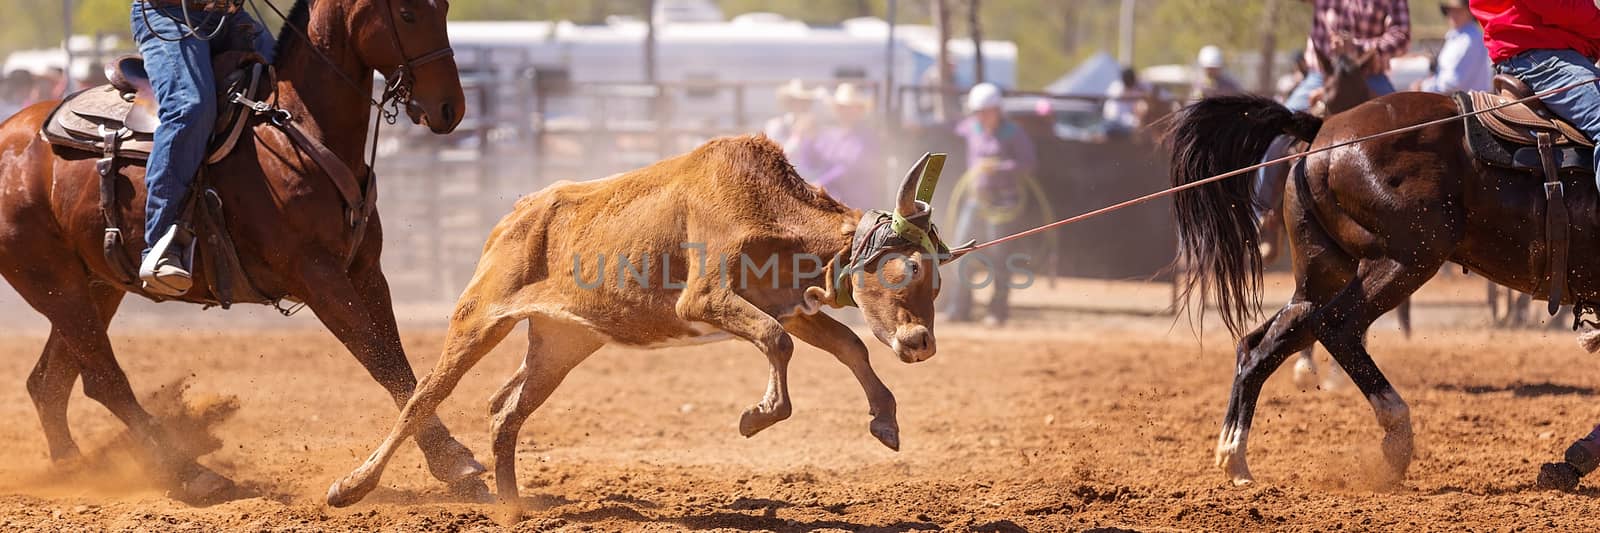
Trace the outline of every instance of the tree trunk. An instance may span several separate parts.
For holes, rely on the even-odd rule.
[[[1262,43],[1260,51],[1260,66],[1257,73],[1257,87],[1260,94],[1274,94],[1274,54],[1276,47],[1276,37],[1275,32],[1280,4],[1279,0],[1265,0],[1263,12],[1258,31],[1261,35]]]
[[[980,0],[968,0],[968,22],[970,35],[974,48],[974,83],[982,83],[987,81],[983,49],[983,39],[980,18]]]
[[[949,58],[948,41],[950,37],[949,16],[946,0],[932,0],[932,7],[938,42],[936,64],[935,68],[939,68],[936,82],[935,115],[936,120],[943,122],[947,120],[955,109],[954,102],[953,65]]]

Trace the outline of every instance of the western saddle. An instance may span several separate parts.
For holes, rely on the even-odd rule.
[[[1501,106],[1464,119],[1468,146],[1475,157],[1490,166],[1521,171],[1543,176],[1546,201],[1546,242],[1548,253],[1548,310],[1554,316],[1565,298],[1570,225],[1563,178],[1582,179],[1583,184],[1590,182],[1594,171],[1594,142],[1569,123],[1552,113],[1537,98],[1520,103],[1511,103],[1535,95],[1521,80],[1501,73],[1492,79],[1496,93],[1458,92],[1453,97],[1464,114]]]
[[[122,56],[105,67],[110,84],[89,88],[66,97],[52,112],[41,129],[42,138],[59,148],[99,154],[100,206],[105,225],[103,248],[107,261],[126,285],[139,286],[133,259],[124,248],[121,208],[116,203],[119,162],[146,162],[154,146],[153,136],[160,123],[160,111],[142,57]],[[267,106],[257,103],[273,92],[272,72],[254,52],[228,51],[217,54],[213,61],[219,90],[217,119],[207,146],[206,166],[218,162],[234,149],[255,114],[263,113]],[[238,301],[263,304],[273,301],[258,293],[245,279],[230,237],[223,226],[220,199],[205,180],[203,170],[195,182],[189,204],[201,209],[184,209],[185,222],[207,246],[203,253],[210,259],[212,275],[208,277],[214,304],[227,308],[234,302],[233,280],[244,281]]]

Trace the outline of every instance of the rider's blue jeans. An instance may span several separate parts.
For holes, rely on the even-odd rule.
[[[1596,68],[1593,61],[1572,49],[1557,50],[1529,50],[1495,65],[1497,72],[1511,75],[1523,80],[1534,92],[1541,92],[1581,82],[1600,78],[1600,69]],[[1554,113],[1566,119],[1591,139],[1600,139],[1600,88],[1592,83],[1541,99],[1543,103]],[[1600,148],[1597,148],[1596,165],[1600,168]],[[1600,180],[1600,171],[1595,177]]]
[[[211,62],[211,42],[188,35],[181,7],[156,7],[143,2],[134,2],[131,13],[131,28],[160,106],[160,125],[154,135],[154,146],[147,163],[147,190],[145,236],[146,251],[179,220],[192,181],[202,162],[217,111],[215,79]],[[229,31],[238,31],[241,25],[252,25],[256,31],[255,48],[271,62],[275,41],[265,27],[242,11],[228,16],[225,23],[219,14],[191,9],[189,14],[198,34],[208,36],[221,24],[226,24],[218,38],[227,40]]]

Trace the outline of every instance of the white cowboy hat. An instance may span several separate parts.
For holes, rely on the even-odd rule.
[[[816,92],[811,89],[806,88],[802,80],[796,78],[778,87],[776,94],[779,99],[812,100],[817,97]]]
[[[837,86],[832,97],[832,104],[836,106],[846,106],[867,108],[872,106],[873,102],[871,97],[863,93],[855,84],[848,82],[843,82]]]

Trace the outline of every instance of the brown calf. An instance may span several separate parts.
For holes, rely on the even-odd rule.
[[[767,356],[771,372],[764,400],[743,412],[739,430],[746,438],[791,415],[786,375],[795,337],[832,353],[851,370],[865,391],[873,418],[868,431],[891,449],[899,446],[894,397],[871,368],[866,347],[851,329],[818,311],[824,306],[858,305],[875,336],[909,364],[934,356],[933,303],[938,290],[938,265],[947,252],[930,225],[927,204],[915,200],[920,174],[929,168],[928,190],[938,174],[926,155],[907,175],[894,212],[854,210],[801,180],[776,144],[761,136],[714,139],[694,151],[638,170],[584,183],[562,182],[523,199],[492,231],[476,271],[453,314],[443,354],[433,372],[422,381],[389,435],[365,463],[330,488],[327,501],[336,507],[353,504],[375,488],[388,459],[450,393],[463,375],[523,320],[529,321],[529,349],[519,370],[490,401],[496,479],[501,503],[518,505],[514,458],[518,428],[574,367],[606,343],[651,347],[739,338],[754,344]]]

